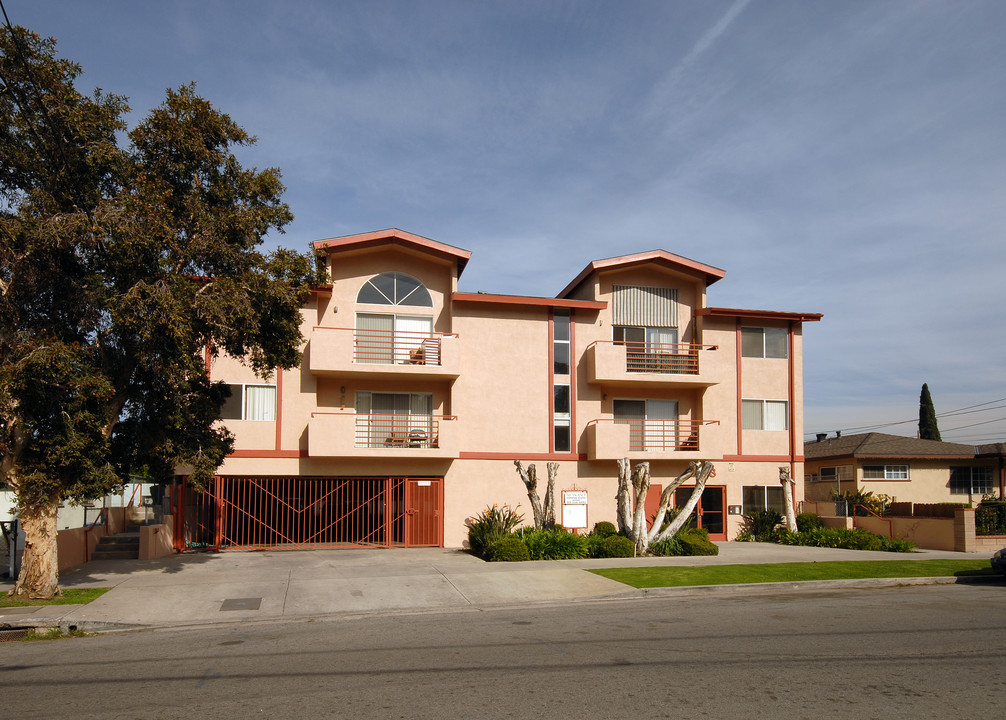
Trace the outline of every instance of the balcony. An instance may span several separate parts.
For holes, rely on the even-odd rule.
[[[314,412],[308,427],[308,453],[310,457],[358,457],[381,458],[456,458],[458,454],[458,439],[456,417],[439,415],[400,415]]]
[[[587,347],[586,354],[588,383],[629,387],[645,385],[649,387],[686,388],[702,388],[717,384],[720,380],[714,379],[700,356],[704,352],[717,350],[717,346],[682,343],[617,343],[610,341],[596,341]]]
[[[597,419],[587,424],[588,460],[615,460],[627,457],[640,460],[687,460],[710,459],[717,444],[709,436],[713,426],[719,426],[719,421],[657,420],[633,419],[629,420]]]
[[[312,332],[308,354],[309,367],[312,373],[322,375],[366,375],[370,377],[399,378],[456,379],[460,374],[460,347],[457,335],[452,334],[417,332],[361,330],[342,328],[315,327]]]

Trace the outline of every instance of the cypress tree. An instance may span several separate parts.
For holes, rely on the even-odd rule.
[[[928,385],[924,383],[921,390],[919,410],[919,438],[923,439],[941,441],[941,437],[937,422],[936,414],[933,402],[929,390]]]

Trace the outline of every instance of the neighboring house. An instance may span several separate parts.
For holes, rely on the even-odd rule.
[[[457,283],[471,256],[466,251],[396,229],[317,242],[316,249],[326,255],[331,285],[317,290],[303,313],[304,365],[263,380],[229,357],[212,361],[211,378],[233,386],[223,419],[237,440],[211,491],[200,495],[176,486],[176,538],[190,546],[354,545],[461,546],[467,538],[465,520],[491,504],[519,504],[529,523],[531,509],[513,461],[536,462],[543,495],[547,462],[557,462],[556,503],[560,524],[584,528],[615,519],[616,459],[651,462],[651,500],[694,459],[714,460],[716,471],[702,497],[696,521],[718,540],[736,536],[742,511],[781,503],[779,467],[789,467],[803,497],[802,324],[821,315],[708,307],[706,289],[724,277],[723,270],[659,250],[592,262],[555,298],[459,292]]]
[[[892,496],[897,500],[919,503],[953,502],[976,503],[986,494],[1002,494],[1001,449],[997,446],[985,446],[986,452],[982,455],[975,446],[906,437],[881,433],[868,433],[820,439],[805,444],[805,499],[812,501],[828,501],[834,492],[870,492]]]

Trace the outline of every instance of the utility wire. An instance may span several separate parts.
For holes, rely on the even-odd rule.
[[[952,417],[957,415],[968,414],[996,409],[1006,406],[998,406],[994,408],[985,407],[983,406],[1006,402],[1006,398],[1002,398],[941,413],[937,413],[937,418],[946,417]],[[839,432],[851,432],[873,430],[905,424],[918,422],[918,417],[906,420],[863,426],[859,426],[839,429]],[[811,436],[819,433],[807,431],[804,435]],[[980,411],[974,408],[982,408]]]

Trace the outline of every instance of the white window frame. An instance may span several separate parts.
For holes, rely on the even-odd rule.
[[[863,481],[882,481],[886,480],[899,481],[905,481],[910,480],[910,466],[907,464],[899,464],[871,465],[863,464]],[[883,473],[882,477],[872,476],[867,475],[868,469],[875,474],[879,470]]]
[[[950,477],[948,483],[949,490],[952,495],[968,495],[972,496],[990,494],[996,490],[995,482],[992,470],[994,469],[989,466],[950,466]],[[962,489],[961,484],[954,484],[954,474],[964,470],[970,471],[968,475],[968,490]],[[986,486],[984,479],[979,479],[979,483],[976,490],[976,484],[975,471],[981,471],[981,475],[987,475],[988,482]]]
[[[787,431],[789,427],[789,402],[785,400],[742,399],[741,425],[743,430],[760,431]],[[757,426],[752,425],[746,422],[744,407],[753,408],[756,404],[760,404],[759,416]],[[781,404],[783,422],[781,427],[776,427],[769,421],[772,416],[768,413],[770,406],[777,411]],[[767,427],[770,423],[773,427]]]
[[[240,417],[226,417],[222,415],[222,419],[232,421],[275,422],[277,415],[278,395],[277,386],[273,384],[257,383],[226,383],[231,389],[231,398],[240,395]],[[263,417],[249,417],[249,389],[272,389],[272,401],[263,408],[262,413]],[[234,390],[240,388],[239,392]]]

